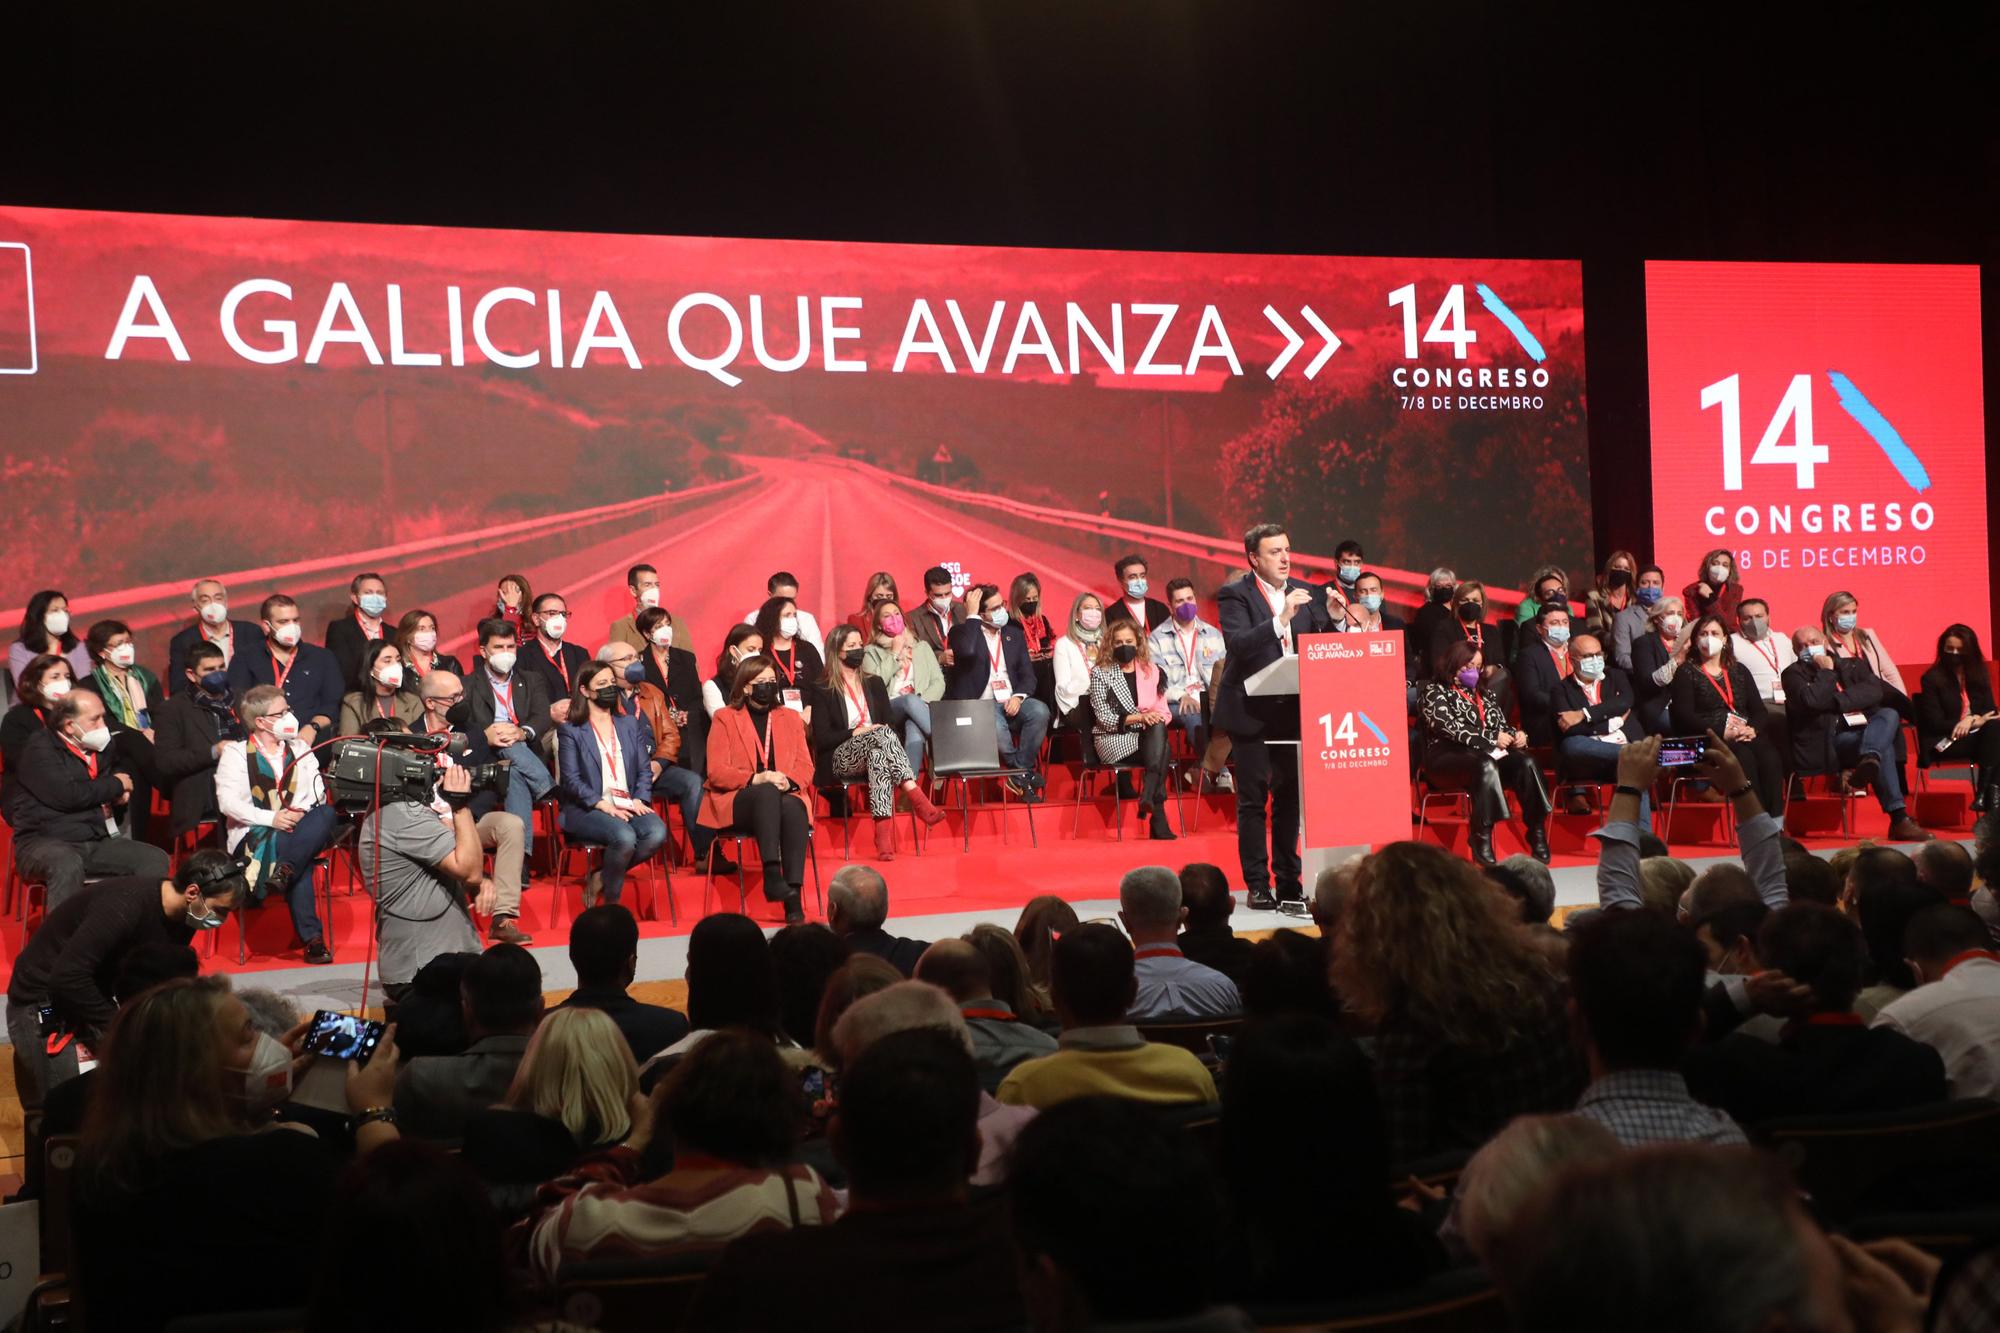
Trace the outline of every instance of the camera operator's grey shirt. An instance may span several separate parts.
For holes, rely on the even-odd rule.
[[[363,877],[380,904],[378,972],[384,985],[405,985],[431,960],[444,953],[481,952],[481,944],[462,891],[454,880],[435,867],[455,849],[453,827],[429,807],[409,800],[388,805],[363,823],[357,850]],[[379,817],[383,827],[378,878],[376,863],[376,828]]]

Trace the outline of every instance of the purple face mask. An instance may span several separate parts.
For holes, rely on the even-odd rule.
[[[1199,614],[1198,604],[1191,601],[1178,604],[1173,608],[1173,614],[1176,620],[1184,624],[1193,622]]]
[[[1469,690],[1477,686],[1479,678],[1479,673],[1477,669],[1468,666],[1457,673],[1456,679],[1461,686]]]

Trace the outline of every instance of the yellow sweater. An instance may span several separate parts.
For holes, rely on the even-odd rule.
[[[1219,1098],[1213,1079],[1194,1054],[1176,1045],[1142,1042],[1134,1047],[1067,1046],[1054,1054],[1024,1061],[1009,1073],[995,1094],[1000,1102],[1046,1108],[1078,1096],[1108,1095],[1157,1104],[1216,1102]]]

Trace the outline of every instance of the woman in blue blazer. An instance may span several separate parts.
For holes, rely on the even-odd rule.
[[[642,863],[657,853],[669,835],[664,821],[651,807],[651,757],[655,742],[642,718],[624,712],[625,690],[616,671],[608,665],[594,663],[577,673],[567,718],[558,733],[559,785],[562,829],[568,841],[603,847],[602,867],[586,878],[582,896],[586,909],[599,901],[619,902],[625,873],[634,862]]]

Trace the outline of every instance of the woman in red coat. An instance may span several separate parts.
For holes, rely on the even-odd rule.
[[[735,828],[755,836],[762,854],[764,895],[771,901],[782,901],[788,925],[805,921],[801,901],[807,845],[812,819],[813,759],[802,714],[782,705],[777,671],[770,657],[759,655],[744,659],[736,668],[727,704],[711,720],[707,746],[707,767],[699,823],[707,828]]]
[[[1682,596],[1689,624],[1708,614],[1721,616],[1729,633],[1738,630],[1738,607],[1744,595],[1736,561],[1726,548],[1717,548],[1703,557],[1696,579],[1684,588]]]

